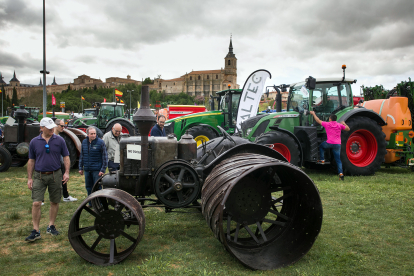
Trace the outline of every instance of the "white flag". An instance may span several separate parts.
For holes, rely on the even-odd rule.
[[[239,108],[237,116],[237,127],[241,129],[241,122],[251,117],[256,116],[261,97],[263,93],[266,81],[268,77],[271,78],[271,75],[269,71],[261,69],[252,73],[246,81],[244,85],[242,93],[239,104]]]

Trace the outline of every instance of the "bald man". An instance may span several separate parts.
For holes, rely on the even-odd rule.
[[[120,169],[120,164],[114,162],[115,158],[115,152],[117,148],[119,153],[119,147],[120,135],[122,130],[122,126],[118,123],[117,123],[113,126],[111,131],[106,133],[103,137],[107,150],[108,154],[108,169],[111,173],[116,171]]]

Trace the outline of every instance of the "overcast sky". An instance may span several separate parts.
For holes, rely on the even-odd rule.
[[[354,94],[359,94],[359,87],[380,84],[389,89],[409,77],[414,78],[414,0],[345,0],[341,1],[293,0],[270,0],[262,1],[228,0],[224,1],[170,0],[143,1],[139,0],[46,0],[46,28],[47,70],[51,72],[46,82],[50,84],[55,76],[58,84],[70,82],[79,75],[85,74],[94,78],[125,77],[129,74],[133,79],[140,80],[147,77],[176,78],[194,70],[212,70],[224,67],[224,58],[228,52],[229,40],[232,33],[234,52],[238,60],[238,83],[241,87],[252,71],[259,69],[267,69],[273,74],[267,85],[301,81],[308,76],[319,77],[342,77],[341,64],[347,64],[347,77],[358,79],[357,84],[353,86]],[[43,63],[42,10],[42,0],[0,0],[0,71],[8,84],[15,69],[18,79],[23,83],[38,84]]]

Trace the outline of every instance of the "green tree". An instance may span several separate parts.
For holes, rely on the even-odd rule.
[[[15,87],[13,87],[12,101],[12,105],[17,106],[19,105],[19,102],[17,96],[17,91]]]
[[[153,82],[150,77],[147,77],[147,79],[146,77],[142,83],[144,85],[148,84],[152,84]]]

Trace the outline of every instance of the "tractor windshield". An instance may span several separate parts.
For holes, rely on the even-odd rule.
[[[225,96],[221,97],[220,108],[222,111],[227,112],[228,112],[229,108],[229,103],[227,99],[227,97],[231,97],[231,105],[232,121],[232,125],[236,125],[238,108],[239,102],[241,95],[240,93],[227,93]],[[225,114],[225,119],[227,123],[228,121],[228,114]]]
[[[83,116],[86,117],[94,117],[95,115],[95,109],[91,110],[84,110],[84,112]]]
[[[313,91],[313,97],[312,106],[314,111],[322,115],[326,115],[331,113],[335,110],[341,106],[346,107],[350,106],[351,95],[351,91],[349,83],[336,83],[328,82],[326,83],[318,83]]]
[[[299,112],[305,110],[303,109],[308,109],[309,95],[309,90],[306,88],[302,89],[303,85],[301,84],[293,87],[291,87],[288,100],[287,111],[295,111]]]

